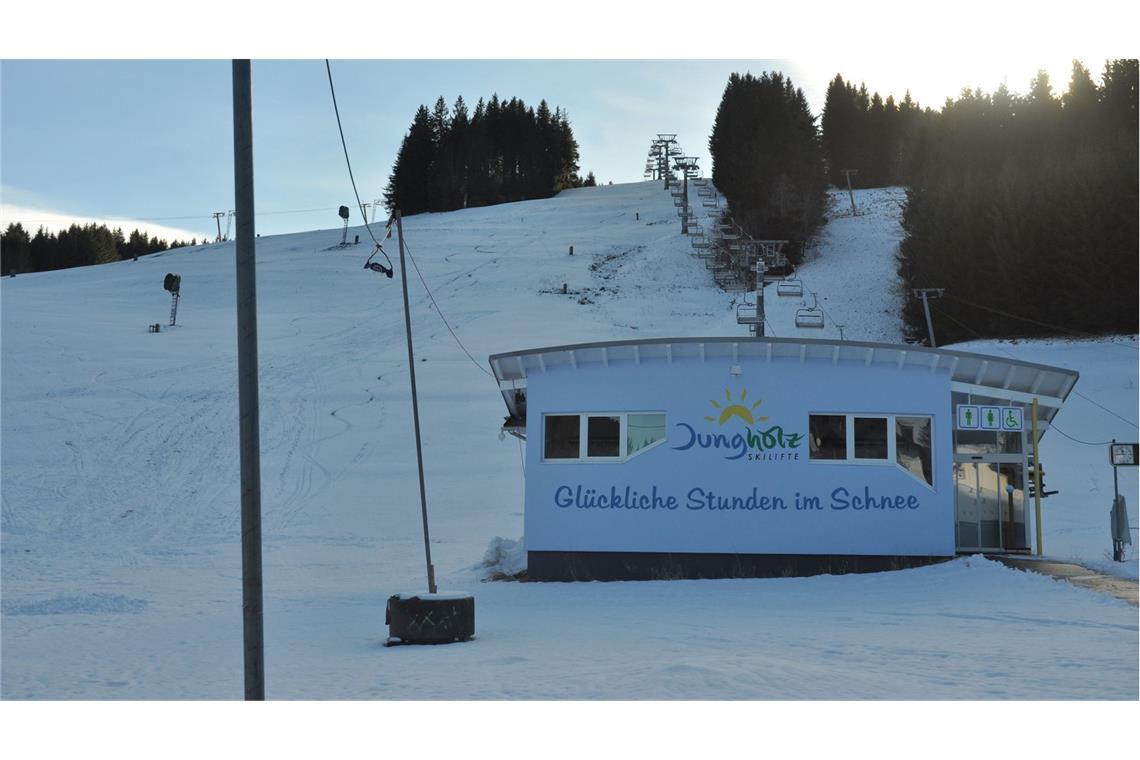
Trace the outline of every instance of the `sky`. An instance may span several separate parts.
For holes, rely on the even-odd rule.
[[[815,114],[821,111],[828,81],[836,74],[900,98],[908,88],[921,104],[936,107],[968,85],[990,91],[1004,82],[1014,91],[1024,92],[1038,67],[1049,70],[1056,91],[1067,86],[1071,59],[1078,56],[1098,79],[1107,53],[1090,46],[1045,55],[971,56],[949,63],[937,54],[902,67],[892,60],[840,55],[764,60],[332,60],[332,71],[349,151],[362,202],[380,198],[402,138],[417,107],[443,96],[450,106],[460,94],[472,109],[480,96],[520,97],[535,107],[541,99],[566,110],[579,145],[581,174],[593,171],[600,183],[641,181],[649,140],[658,132],[676,133],[680,146],[710,172],[707,141],[724,84],[732,72],[781,70],[803,89]],[[231,83],[229,60],[142,60],[3,60],[0,71],[0,221],[53,228],[73,222],[102,221],[129,229],[138,225],[165,238],[214,237],[217,228],[211,213],[233,208]],[[340,144],[323,60],[254,60],[253,69],[255,192],[259,234],[340,227],[336,207],[350,205],[354,224],[358,218]]]

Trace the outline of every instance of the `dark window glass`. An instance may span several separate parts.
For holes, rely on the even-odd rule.
[[[620,417],[614,416],[592,416],[588,418],[587,457],[620,457]]]
[[[887,422],[886,418],[855,417],[853,422],[854,434],[854,459],[888,459]]]
[[[631,414],[627,418],[627,430],[626,434],[627,456],[632,456],[637,452],[656,442],[666,438],[666,415],[661,413],[645,414]]]
[[[810,459],[817,460],[843,460],[847,458],[846,441],[846,417],[842,415],[809,415]]]
[[[919,479],[933,486],[932,477],[931,421],[930,417],[911,417],[897,416],[896,421],[896,462]]]
[[[578,459],[580,455],[580,423],[578,415],[546,415],[545,419],[544,442],[544,459]]]

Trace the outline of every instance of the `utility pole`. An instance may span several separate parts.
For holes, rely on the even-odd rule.
[[[406,272],[404,240],[402,230],[402,217],[398,209],[393,212],[396,222],[403,294],[409,373],[410,377],[414,425],[424,539],[425,555],[429,593],[435,594],[437,590],[431,557],[423,463],[415,367],[410,318],[410,312]]]
[[[842,173],[845,175],[852,209],[853,216],[858,215],[858,214],[853,196],[853,192],[851,184],[851,176],[858,173],[858,169],[841,169]]]
[[[928,302],[928,297],[941,297],[945,288],[917,288],[912,290],[912,294],[916,297],[922,298],[925,317],[928,329],[929,343],[932,348],[937,348]]]
[[[260,466],[256,290],[251,81],[251,61],[234,59],[232,63],[233,94],[235,203],[237,212],[236,262],[239,402],[244,669],[245,700],[265,700],[261,535]]]

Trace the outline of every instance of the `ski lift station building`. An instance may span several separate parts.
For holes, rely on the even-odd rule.
[[[524,540],[531,580],[705,577],[878,570],[926,563],[964,552],[1033,552],[1037,545],[1031,493],[1031,401],[1037,400],[1039,437],[1079,379],[1075,371],[1005,358],[909,345],[809,339],[676,338],[577,344],[497,354],[489,358],[508,410],[504,430],[526,440]]]

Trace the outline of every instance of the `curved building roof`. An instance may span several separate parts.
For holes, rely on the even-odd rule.
[[[512,421],[525,421],[526,379],[529,374],[562,367],[688,361],[759,359],[790,359],[802,362],[827,362],[833,365],[888,365],[948,371],[954,390],[1025,403],[1038,398],[1039,418],[1047,422],[1055,415],[1079,379],[1077,371],[1004,357],[913,345],[819,339],[776,338],[692,337],[608,341],[545,347],[495,354],[488,358],[503,395]]]

